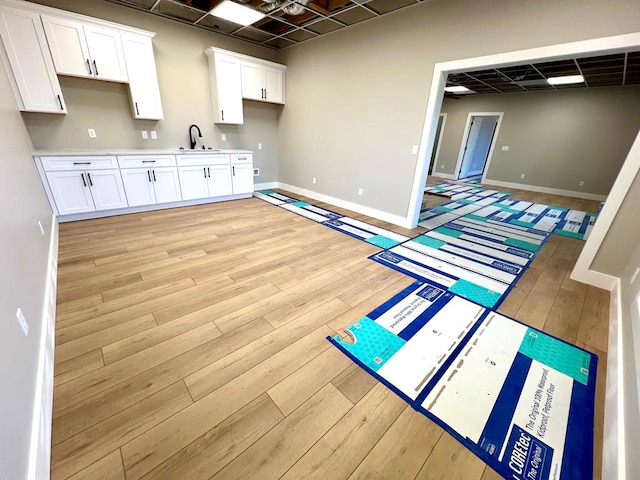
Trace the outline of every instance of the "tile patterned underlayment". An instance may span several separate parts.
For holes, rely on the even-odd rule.
[[[463,193],[457,194],[452,197],[453,201],[421,211],[419,219],[418,225],[424,228],[432,229],[442,225],[459,217],[476,211],[484,207],[504,199],[510,195],[504,192],[500,192],[493,190],[475,189],[470,193]]]
[[[285,209],[353,237],[384,249],[392,247],[408,240],[410,238],[388,230],[308,203],[292,197],[269,190],[264,190],[259,192],[254,192],[254,196]]]
[[[433,282],[439,287],[488,307],[497,307],[510,291],[551,233],[516,225],[505,224],[498,222],[490,223],[463,216],[405,242],[373,255],[368,258],[420,280]]]
[[[387,386],[416,410],[434,421],[505,478],[521,480],[572,480],[592,478],[593,466],[594,409],[597,356],[449,292],[430,282],[418,282],[413,284],[346,329],[353,342],[328,337],[329,341],[365,370]]]

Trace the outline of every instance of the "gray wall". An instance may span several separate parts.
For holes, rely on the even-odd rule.
[[[65,116],[48,114],[22,113],[35,149],[171,148],[188,145],[187,127],[194,122],[202,129],[204,145],[220,148],[246,148],[254,151],[254,164],[262,170],[257,182],[275,181],[277,177],[277,163],[278,145],[277,129],[280,106],[244,101],[245,124],[238,126],[216,128],[213,122],[207,60],[203,50],[212,45],[229,50],[270,60],[276,60],[276,51],[257,46],[100,0],[36,0],[37,3],[155,32],[153,42],[164,113],[164,121],[136,120],[132,118],[127,85],[68,77],[59,77],[69,114]],[[158,140],[142,140],[140,130],[158,131]],[[95,128],[97,135],[95,140],[88,137],[87,128]],[[223,142],[220,134],[228,132],[227,141]],[[263,144],[263,150],[256,149],[258,142]]]
[[[2,393],[0,400],[0,479],[26,479],[35,389],[46,279],[47,261],[50,239],[52,214],[32,157],[32,145],[17,108],[4,66],[0,63],[0,209],[1,232],[0,237],[0,359],[0,382]],[[18,306],[22,309],[30,326],[29,335],[25,337],[15,316]],[[42,222],[45,232],[43,237],[37,224],[38,220]]]
[[[281,116],[279,151],[279,181],[402,216],[406,216],[417,157],[411,155],[411,145],[419,143],[435,63],[534,47],[633,32],[637,30],[640,5],[636,0],[580,0],[525,2],[502,0],[483,2],[471,0],[433,0],[328,36],[283,50],[283,58],[287,66],[287,105]],[[364,197],[357,197],[357,187],[364,187]],[[314,176],[318,178],[317,186],[311,183]]]
[[[640,127],[640,86],[627,86],[489,95],[471,95],[458,99],[445,99],[441,111],[448,113],[437,168],[438,172],[454,174],[467,117],[470,112],[505,112],[496,147],[487,174],[487,179],[603,195],[608,194]],[[510,146],[509,151],[500,151],[503,145]],[[586,182],[584,188],[577,185],[582,179]],[[523,172],[527,177],[523,180],[519,178]]]
[[[637,174],[594,259],[590,269],[620,278],[627,267],[629,260],[640,243],[640,224],[639,217],[640,195],[640,174]]]

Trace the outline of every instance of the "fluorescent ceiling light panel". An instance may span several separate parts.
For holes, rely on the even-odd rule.
[[[454,93],[475,93],[475,92],[463,86],[451,86],[449,87],[445,87],[445,92]]]
[[[225,0],[212,10],[209,13],[213,16],[220,18],[245,26],[251,25],[265,17],[266,15],[256,10],[229,0]]]
[[[568,75],[570,76],[551,77],[547,79],[547,82],[552,85],[560,85],[580,83],[584,83],[584,77],[581,75]]]

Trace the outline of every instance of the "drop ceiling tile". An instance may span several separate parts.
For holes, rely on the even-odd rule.
[[[305,25],[305,28],[316,33],[321,34],[327,33],[338,29],[343,28],[343,25],[329,19],[324,19],[313,23]]]
[[[295,44],[296,43],[292,41],[284,38],[275,38],[264,43],[264,45],[270,46],[278,49],[287,47]]]
[[[376,17],[376,14],[373,13],[360,6],[356,6],[331,16],[334,18],[348,25],[352,25],[360,22],[366,20]]]
[[[418,4],[418,0],[370,0],[366,5],[370,8],[374,10],[379,14],[383,14],[387,13],[412,5]]]
[[[237,31],[234,36],[244,39],[261,43],[273,38],[273,35],[268,33],[249,26],[249,27],[244,28]]]
[[[292,32],[284,36],[284,38],[296,41],[297,42],[302,42],[309,39],[317,37],[318,35],[299,29]]]

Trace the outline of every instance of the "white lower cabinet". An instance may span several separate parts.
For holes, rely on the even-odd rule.
[[[82,213],[128,207],[119,169],[109,169],[107,170],[81,170],[48,172],[46,176],[53,196],[60,215]]]
[[[182,199],[178,177],[178,173],[176,167],[164,167],[160,168],[129,168],[121,170],[124,185],[128,201],[129,207],[138,206],[179,201]]]
[[[241,164],[239,165],[232,165],[232,178],[233,194],[239,194],[252,193],[254,189],[253,178],[253,164]]]
[[[231,167],[228,165],[193,166],[184,166],[179,168],[180,183],[184,200],[190,200],[211,197],[224,196],[233,194],[230,171]]]

